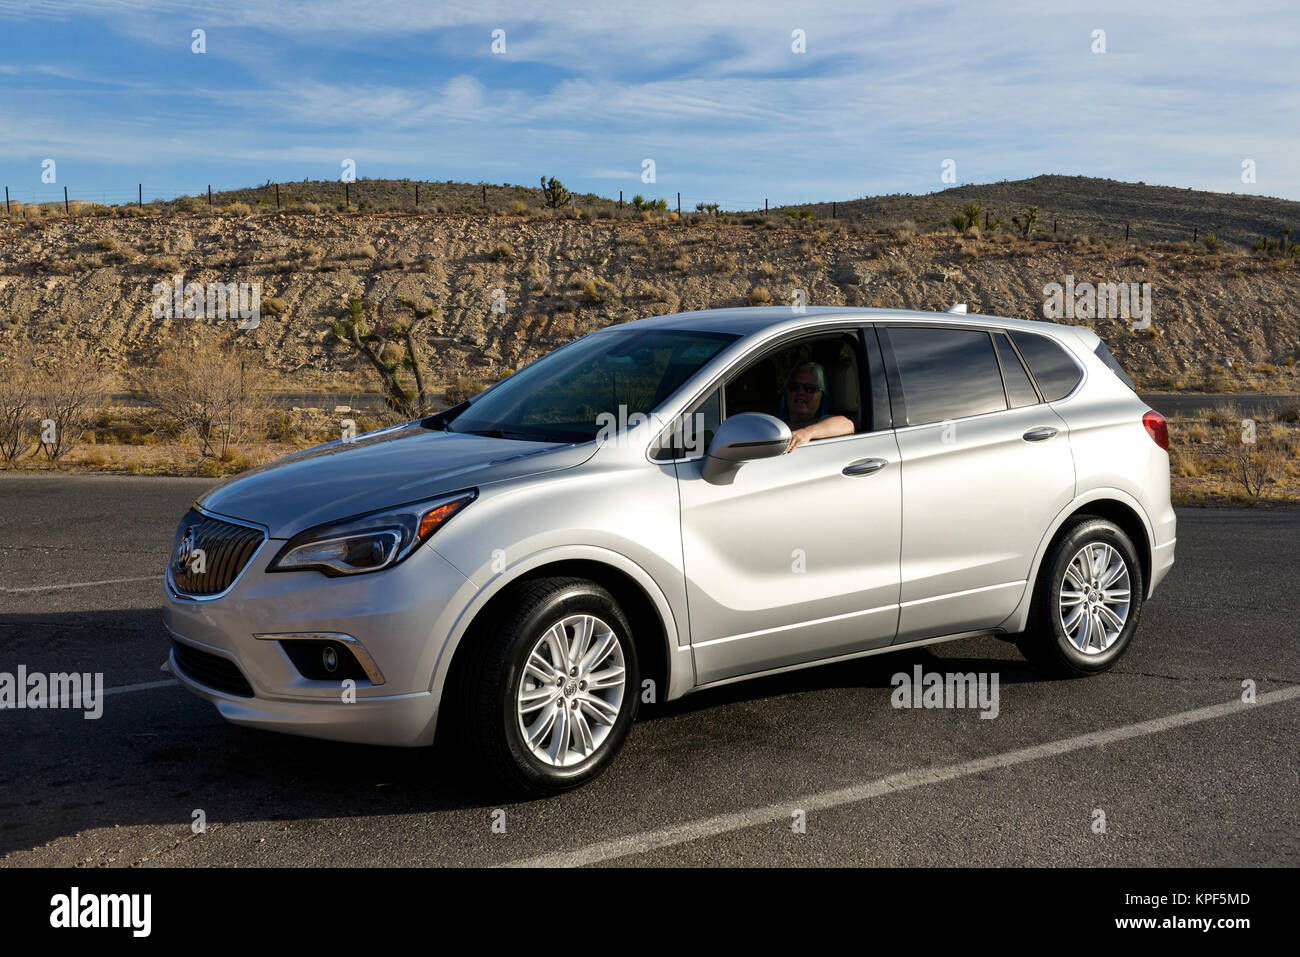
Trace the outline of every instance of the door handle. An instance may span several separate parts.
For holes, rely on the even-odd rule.
[[[1058,429],[1051,427],[1040,427],[1029,430],[1023,434],[1024,440],[1032,442],[1043,441],[1052,437],[1058,433]]]
[[[888,465],[888,461],[880,458],[868,458],[851,463],[842,470],[843,474],[849,476],[857,476],[874,474]]]

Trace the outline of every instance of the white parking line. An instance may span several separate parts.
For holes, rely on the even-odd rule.
[[[166,687],[179,686],[179,682],[174,679],[160,681],[135,684],[104,689],[101,693],[103,696],[140,691],[151,690]],[[86,695],[83,691],[82,695],[64,695],[59,698],[58,708],[73,708],[90,707],[85,702]]]
[[[111,584],[160,580],[164,579],[164,575],[154,575],[134,578],[126,578],[85,582],[12,588],[6,587],[0,587],[0,593],[25,593],[46,591],[58,589],[88,587]]]
[[[571,851],[550,853],[508,863],[509,867],[572,867],[588,865],[690,842],[764,824],[789,820],[794,809],[810,812],[824,810],[918,787],[939,783],[1101,745],[1141,737],[1300,698],[1300,686],[1293,686],[1258,696],[1253,705],[1238,701],[1209,706],[1116,728],[1094,732],[953,765],[902,772],[878,780],[796,798],[783,803],[710,817],[666,828],[600,842]]]

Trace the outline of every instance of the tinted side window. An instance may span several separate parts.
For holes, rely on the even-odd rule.
[[[908,426],[1007,409],[998,362],[988,333],[978,330],[919,328],[890,328],[887,333],[898,369],[904,397]]]
[[[1037,404],[1039,400],[1030,379],[1017,355],[1005,336],[1001,334],[993,335],[1001,365],[1011,409]]]
[[[1011,332],[1012,339],[1029,366],[1035,380],[1046,401],[1054,401],[1064,397],[1074,390],[1082,376],[1079,368],[1062,347],[1044,336],[1021,332]]]

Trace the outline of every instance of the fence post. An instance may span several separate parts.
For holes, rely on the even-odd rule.
[[[1193,243],[1197,242],[1198,232],[1198,227],[1194,226]]]
[[[768,209],[768,200],[769,199],[765,198],[765,215],[767,215],[769,210]]]
[[[6,214],[7,216],[11,214],[9,192],[8,188],[6,185],[5,190]]]
[[[211,207],[213,203],[212,196],[212,191],[210,183],[207,189],[209,205]]]
[[[1125,229],[1125,240],[1128,241],[1129,239],[1130,228],[1130,224],[1126,222]]]
[[[618,208],[621,211],[623,207],[623,191],[620,189],[619,193]]]
[[[143,204],[142,199],[142,184],[138,184],[138,207],[142,208]]]
[[[485,211],[487,210],[486,183],[482,184],[482,204]]]
[[[832,203],[832,217],[833,219],[837,217],[837,205],[834,200]]]
[[[277,182],[275,185],[276,209],[279,210],[281,205],[280,202],[280,195],[279,186]]]
[[[345,208],[350,208],[350,184],[345,181]]]
[[[70,212],[68,196],[68,190],[66,185],[64,186],[65,202],[65,215],[70,216]]]
[[[418,211],[419,201],[419,186],[418,181],[415,185],[415,207]]]
[[[1054,219],[1053,224],[1053,233],[1055,234],[1057,233],[1058,225],[1058,220]]]
[[[677,212],[680,217],[681,209],[680,191],[677,191]]]

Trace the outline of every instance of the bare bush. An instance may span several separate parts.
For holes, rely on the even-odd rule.
[[[35,363],[36,381],[34,412],[38,427],[39,451],[51,462],[60,459],[78,445],[87,429],[95,419],[103,402],[107,378],[102,366],[86,348],[65,345],[57,355],[45,361]]]
[[[173,347],[164,352],[154,366],[137,373],[136,382],[149,405],[159,413],[175,432],[197,441],[202,459],[215,458],[225,462],[230,458],[233,447],[248,437],[258,418],[258,400],[266,385],[266,373],[261,364],[239,355],[228,343],[205,337],[194,347]]]
[[[25,343],[0,366],[0,458],[10,462],[22,455],[28,445],[36,397],[37,382],[35,370],[33,366],[34,348],[30,343]]]

